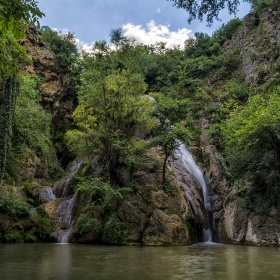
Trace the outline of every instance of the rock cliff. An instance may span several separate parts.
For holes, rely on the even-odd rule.
[[[179,182],[170,168],[168,170],[167,180],[169,181],[167,189],[163,190],[161,181],[162,177],[162,155],[156,150],[152,149],[142,156],[142,161],[146,163],[142,165],[132,173],[133,179],[132,181],[128,170],[124,167],[120,176],[121,180],[120,185],[115,187],[119,190],[129,185],[133,184],[120,202],[111,204],[110,207],[103,207],[102,202],[93,195],[87,195],[80,193],[73,194],[73,188],[76,180],[72,181],[73,170],[78,174],[82,174],[84,169],[88,167],[84,164],[78,166],[75,162],[71,165],[65,177],[48,187],[42,187],[33,191],[35,199],[42,209],[43,208],[52,220],[54,226],[52,236],[54,240],[59,240],[60,233],[70,229],[69,242],[90,243],[112,243],[154,245],[186,245],[196,241],[197,231],[202,228],[204,221],[195,220],[196,218],[193,213],[186,195],[185,189]],[[67,221],[62,217],[68,210],[72,200],[71,213],[72,218]],[[118,237],[117,241],[107,237],[108,230],[112,236],[116,230]],[[114,219],[114,228],[106,228],[111,220]],[[198,194],[198,199],[201,200],[199,190],[192,190]],[[96,169],[93,165],[91,167],[88,175]],[[197,212],[201,211],[200,206],[194,210]],[[194,178],[192,178],[194,185],[198,185]],[[85,228],[88,222],[92,226]],[[84,220],[80,224],[82,216]]]
[[[202,161],[205,173],[205,177],[208,185],[211,196],[213,215],[213,221],[212,225],[214,233],[214,240],[218,242],[234,244],[240,244],[264,246],[280,246],[279,234],[280,226],[275,209],[271,209],[266,218],[256,215],[248,210],[248,201],[245,195],[231,183],[231,177],[227,170],[227,166],[223,157],[217,150],[215,146],[210,144],[210,139],[207,133],[207,120],[201,119],[202,134],[200,140],[203,157]],[[259,87],[269,80],[273,83],[274,78],[279,76],[280,52],[280,9],[279,5],[275,4],[264,9],[261,13],[253,12],[247,15],[244,19],[244,23],[243,28],[236,33],[231,40],[225,41],[224,48],[225,54],[237,49],[242,59],[242,71],[251,87]],[[250,188],[249,181],[246,188]]]
[[[25,70],[26,73],[39,75],[43,81],[40,87],[40,92],[43,99],[42,107],[52,113],[53,119],[53,123],[57,123],[63,121],[68,123],[72,123],[72,113],[75,106],[77,90],[71,83],[65,71],[63,71],[57,67],[52,53],[49,44],[43,41],[40,37],[40,31],[37,30],[35,26],[29,24],[26,33],[26,37],[21,42],[27,49],[27,53],[34,63],[27,66]]]

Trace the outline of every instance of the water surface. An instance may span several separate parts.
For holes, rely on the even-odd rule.
[[[108,246],[65,244],[0,244],[0,280],[15,279],[76,279],[80,280],[87,279],[123,279],[154,279],[158,280],[173,279],[243,279],[247,280],[266,279],[280,279],[280,248],[264,248],[256,247],[204,244],[180,247],[128,247]]]

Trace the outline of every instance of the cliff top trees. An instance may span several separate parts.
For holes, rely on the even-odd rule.
[[[96,44],[95,54],[88,56],[85,60],[85,70],[81,76],[81,84],[78,96],[79,104],[74,113],[73,116],[78,129],[67,132],[68,142],[71,150],[83,157],[90,158],[98,155],[103,161],[103,166],[108,172],[110,179],[115,179],[119,164],[133,162],[133,153],[135,146],[134,136],[139,132],[149,130],[153,124],[153,120],[149,118],[148,112],[151,106],[151,101],[147,98],[143,98],[147,87],[141,74],[133,73],[128,69],[118,69],[118,60],[116,56],[120,55],[121,50],[117,51],[109,51],[103,46],[101,51]],[[106,55],[102,54],[106,51]]]
[[[16,72],[18,62],[20,58],[24,57],[24,53],[21,47],[16,40],[23,38],[26,26],[26,22],[30,21],[34,23],[38,23],[38,19],[45,15],[37,8],[37,1],[33,0],[0,0],[0,67],[0,75],[10,75]]]

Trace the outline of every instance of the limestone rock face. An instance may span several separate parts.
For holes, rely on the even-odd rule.
[[[263,8],[261,14],[254,12],[252,12],[244,18],[244,26],[241,31],[234,35],[233,39],[226,42],[224,47],[227,51],[237,49],[242,56],[242,70],[249,82],[253,85],[259,85],[270,78],[278,72],[279,75],[279,70],[275,71],[278,67],[280,60],[279,47],[280,49],[280,5],[276,0],[274,6]]]
[[[227,168],[223,158],[218,152],[214,145],[207,145],[201,148],[204,160],[205,177],[211,197],[211,201],[213,216],[212,226],[214,241],[223,243],[252,245],[261,246],[280,246],[279,239],[280,225],[277,219],[277,214],[272,210],[267,217],[261,217],[253,213],[248,213],[248,210],[246,206],[246,200],[238,194],[236,187],[230,184],[230,176],[227,172]]]
[[[272,213],[264,219],[259,216],[254,214],[250,215],[247,214],[244,204],[245,202],[243,198],[235,197],[232,202],[228,203],[225,208],[225,212],[223,218],[219,221],[218,228],[218,232],[219,242],[234,244],[242,244],[260,246],[280,246],[280,241],[279,237],[280,227],[279,223],[276,222],[276,216]]]
[[[161,245],[165,244],[180,245],[189,243],[189,238],[188,229],[184,227],[182,222],[178,215],[172,214],[174,215],[167,215],[164,211],[156,209],[154,210],[150,219],[148,227],[145,230],[142,242],[143,245]]]
[[[227,236],[232,243],[234,243],[238,244],[243,242],[246,234],[248,221],[247,223],[247,216],[245,207],[244,203],[245,203],[244,199],[240,198],[238,198],[231,202],[229,200],[226,206],[225,205],[225,210],[224,217],[222,221],[223,225],[218,229],[222,229],[223,226]],[[226,201],[231,199],[229,197]]]
[[[182,185],[185,191],[190,210],[190,213],[192,217],[196,222],[198,224],[202,227],[207,227],[208,223],[208,217],[204,205],[202,189],[199,183],[195,177],[184,167],[181,161],[178,159],[173,162],[171,162],[171,166],[172,170],[175,174],[177,179]]]
[[[164,192],[162,185],[162,163],[163,165],[162,155],[157,151],[153,149],[146,153],[142,160],[146,163],[132,174],[134,185],[133,191],[128,193],[117,207],[113,214],[117,217],[123,231],[125,242],[127,244],[158,245],[186,245],[191,243],[190,229],[187,222],[191,219],[190,208],[186,198],[184,189],[177,179],[170,173],[171,169],[167,172],[167,179],[169,183]],[[94,228],[88,234],[81,236],[76,228],[74,228],[72,241],[86,243],[94,242],[96,243],[100,242]],[[104,212],[100,211],[100,208],[92,206],[91,218],[103,223]],[[124,186],[131,181],[129,174],[125,168],[120,175],[120,180]],[[87,207],[91,201],[87,200],[84,206]]]
[[[57,198],[56,197],[53,193],[53,191],[51,187],[41,187],[33,190],[32,194],[35,200],[37,205],[43,204],[53,200]]]
[[[259,216],[253,216],[248,219],[248,227],[245,239],[246,240],[246,244],[250,245],[267,246],[280,246],[280,240],[279,236],[280,232],[280,224],[275,222],[276,217],[273,215],[271,216],[266,218],[262,225],[262,222]]]
[[[212,226],[215,241],[219,239],[216,236],[218,223],[224,213],[223,203],[225,201],[232,189],[232,187],[229,182],[230,177],[227,171],[227,167],[226,167],[224,158],[219,153],[214,145],[207,145],[202,147],[202,151],[204,159],[205,164],[205,172],[204,176],[207,184],[209,193],[211,197],[211,203],[213,215]]]
[[[224,243],[254,245],[269,246],[279,246],[279,224],[277,216],[272,210],[267,217],[261,217],[253,213],[249,213],[245,198],[239,193],[234,185],[229,182],[233,181],[227,171],[227,167],[223,158],[214,145],[210,145],[210,138],[208,134],[207,120],[201,118],[200,123],[202,131],[200,140],[202,155],[202,161],[205,173],[205,177],[211,197],[211,202],[213,214],[213,223],[212,225],[214,232],[213,236],[215,241]],[[269,79],[279,75],[280,50],[280,10],[279,1],[275,1],[274,6],[265,7],[260,14],[253,12],[247,15],[244,19],[244,23],[243,28],[236,33],[231,40],[226,41],[223,47],[226,55],[235,52],[241,56],[242,60],[242,71],[249,83],[253,86],[257,86],[261,85]]]
[[[43,179],[48,177],[48,168],[46,162],[37,156],[33,157],[35,158],[30,158],[26,160],[22,160],[21,163],[22,168],[21,169],[19,172],[19,174],[22,179],[23,180],[27,180],[31,178]]]
[[[151,150],[146,155],[145,160],[147,164],[144,170],[138,170],[134,175],[134,179],[137,183],[137,190],[133,193],[128,195],[126,200],[119,208],[117,213],[120,220],[127,226],[127,241],[130,243],[140,243],[144,245],[185,245],[191,243],[189,230],[186,221],[191,218],[189,206],[185,194],[184,190],[178,180],[169,173],[168,177],[170,184],[166,191],[163,191],[161,182],[162,176],[162,156],[155,150]]]
[[[48,44],[40,39],[39,32],[34,26],[30,24],[27,29],[25,39],[21,40],[21,43],[26,46],[29,57],[33,60],[33,64],[26,67],[25,72],[39,75],[45,82],[41,85],[40,90],[43,100],[43,107],[51,112],[54,122],[57,122],[62,120],[71,123],[72,121],[72,114],[74,107],[74,103],[76,99],[76,90],[70,82],[66,74],[56,67],[54,58]]]

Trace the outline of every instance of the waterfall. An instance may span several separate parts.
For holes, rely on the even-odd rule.
[[[200,184],[202,188],[205,208],[208,214],[208,217],[211,211],[211,206],[207,188],[205,180],[202,172],[198,165],[197,165],[190,152],[189,152],[184,144],[181,144],[178,149],[175,153],[178,158],[180,158],[183,164],[190,173],[197,179]],[[212,235],[211,226],[209,225],[208,229],[203,229],[203,238],[204,242],[212,242]]]
[[[69,176],[64,185],[63,189],[62,198],[67,197],[67,196],[71,182],[72,182],[73,177],[75,174],[79,169],[82,163],[82,162],[77,163],[79,164],[74,164],[74,165],[71,169],[70,167],[70,172],[71,172]]]
[[[82,160],[74,160],[68,168],[66,175],[61,178],[50,186],[36,188],[32,192],[34,199],[38,205],[46,205],[43,206],[47,213],[51,218],[56,226],[53,233],[51,234],[52,238],[56,239],[58,243],[68,243],[69,238],[73,228],[74,222],[72,215],[74,211],[77,199],[77,192],[74,193],[72,186],[74,176],[78,171],[82,164]]]
[[[68,243],[69,239],[69,236],[71,232],[73,227],[73,223],[72,216],[77,197],[77,192],[75,192],[73,196],[70,198],[62,202],[57,209],[56,213],[59,218],[59,223],[62,225],[66,225],[69,227],[66,229],[61,229],[57,236],[57,242],[60,243]],[[82,163],[81,161],[77,163],[74,163],[70,168],[70,175],[67,179],[64,185],[62,194],[62,198],[67,197],[68,192],[71,185],[72,180],[74,176],[79,169]]]
[[[77,196],[77,191],[73,196],[73,197],[61,203],[57,209],[57,212],[59,216],[59,220],[60,224],[68,224],[69,226],[69,228],[64,230],[61,230],[58,235],[57,240],[58,243],[68,243],[68,239],[73,226],[72,215],[74,206],[76,202]]]

